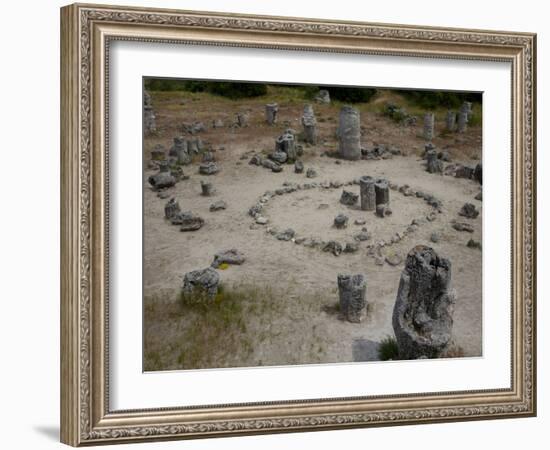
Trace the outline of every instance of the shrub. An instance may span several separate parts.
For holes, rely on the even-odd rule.
[[[448,108],[457,108],[465,101],[475,102],[480,103],[482,98],[480,93],[465,93],[442,91],[407,90],[397,90],[397,92],[403,96],[412,104],[425,109]]]
[[[267,94],[267,85],[259,83],[245,83],[223,82],[208,82],[208,91],[214,94],[233,99],[245,98],[262,96]]]
[[[368,103],[374,96],[377,92],[377,89],[368,88],[346,87],[339,86],[339,87],[334,86],[332,87],[321,87],[321,89],[328,89],[331,99],[332,100],[338,100],[343,102],[356,103]]]
[[[378,354],[381,361],[394,360],[398,358],[398,349],[397,342],[395,338],[390,336],[385,337],[380,343],[378,350]]]

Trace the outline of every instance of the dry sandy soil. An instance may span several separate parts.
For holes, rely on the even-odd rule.
[[[430,193],[442,201],[442,211],[433,222],[426,222],[387,251],[404,257],[414,245],[426,244],[451,261],[453,282],[457,297],[454,319],[453,344],[460,356],[480,356],[482,352],[482,252],[465,245],[470,238],[481,242],[482,215],[472,220],[458,216],[458,211],[468,201],[481,210],[482,202],[473,199],[481,188],[475,181],[427,173],[420,157],[424,145],[420,126],[402,127],[379,114],[373,105],[362,107],[363,146],[381,143],[398,147],[404,155],[385,160],[337,161],[320,154],[337,148],[335,136],[339,105],[314,105],[321,136],[319,145],[305,148],[304,165],[316,169],[318,178],[308,180],[304,174],[295,174],[292,165],[286,165],[281,174],[247,163],[253,153],[272,151],[275,139],[288,125],[299,131],[303,100],[275,98],[280,106],[278,123],[274,126],[265,124],[264,107],[272,98],[233,101],[204,94],[176,93],[152,93],[153,104],[157,117],[158,134],[144,139],[146,161],[154,145],[160,143],[169,149],[183,122],[203,121],[209,128],[199,136],[211,145],[221,172],[211,176],[198,175],[198,163],[183,167],[188,180],[181,181],[167,192],[177,199],[183,210],[189,210],[205,218],[205,224],[199,231],[182,233],[164,219],[165,200],[150,188],[147,179],[154,171],[146,169],[144,175],[144,364],[145,370],[365,361],[378,359],[377,350],[380,340],[393,335],[391,317],[403,266],[376,265],[373,257],[367,254],[367,246],[383,240],[388,242],[396,232],[401,232],[415,219],[424,217],[432,210],[422,199],[404,196],[395,190],[390,192],[393,214],[385,219],[338,202],[342,188],[301,190],[273,198],[264,211],[270,223],[258,226],[246,212],[265,192],[281,187],[285,181],[298,183],[332,181],[347,182],[363,175],[386,178],[399,185],[408,184],[414,189]],[[260,295],[253,301],[277,303],[255,310],[242,320],[244,324],[238,334],[236,344],[223,351],[224,335],[202,341],[207,346],[218,345],[223,348],[201,348],[201,352],[212,352],[211,358],[197,360],[191,368],[182,356],[183,349],[193,345],[185,331],[197,317],[176,304],[183,276],[188,271],[209,267],[217,251],[235,248],[246,254],[246,263],[219,271],[223,285],[269,286],[269,295]],[[339,320],[336,312],[338,299],[336,280],[338,273],[364,273],[367,278],[368,315],[364,323],[354,324]],[[361,242],[357,253],[337,256],[290,242],[278,241],[266,230],[293,228],[298,235],[350,243],[363,226],[373,235],[369,241]],[[475,164],[481,156],[481,126],[475,126],[462,135],[438,133],[434,142],[438,149],[447,148],[455,162]],[[246,128],[211,128],[212,119],[223,119],[226,125],[233,123],[235,113],[243,110],[250,111],[250,126]],[[350,217],[348,229],[338,230],[331,226],[335,215],[341,211]],[[218,193],[212,197],[201,197],[200,180],[212,181]],[[474,233],[458,232],[450,224],[453,219],[473,224]],[[222,199],[227,203],[227,210],[209,212],[210,203]],[[434,232],[440,235],[439,243],[431,242],[430,237]],[[365,226],[353,225],[356,218],[366,219]],[[435,128],[440,131],[443,127],[442,112]],[[343,188],[359,193],[359,186],[353,185]],[[246,342],[246,349],[240,349],[238,342]]]

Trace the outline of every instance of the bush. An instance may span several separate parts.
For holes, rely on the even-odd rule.
[[[321,89],[325,89],[329,91],[330,96],[331,100],[338,100],[343,102],[354,103],[368,103],[374,96],[377,92],[377,89],[368,88],[346,87],[338,87],[334,86],[332,87],[321,87]]]
[[[482,95],[477,93],[463,93],[439,91],[405,90],[398,90],[397,92],[406,98],[411,103],[417,106],[425,109],[448,108],[458,108],[465,101],[481,103]]]
[[[232,99],[236,99],[254,97],[262,96],[267,94],[267,85],[259,83],[244,83],[222,82],[209,82],[208,91],[214,94],[226,97]]]
[[[390,336],[385,337],[380,343],[378,350],[378,354],[381,361],[394,360],[398,358],[398,349],[397,342],[395,338]]]

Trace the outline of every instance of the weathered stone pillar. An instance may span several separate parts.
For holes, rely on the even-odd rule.
[[[426,165],[427,171],[430,173],[442,173],[443,169],[443,165],[442,161],[438,159],[437,152],[436,150],[428,150],[426,153],[426,161],[427,159]]]
[[[278,108],[278,104],[276,103],[272,103],[270,104],[266,104],[265,107],[265,112],[266,120],[269,125],[274,125],[277,121]]]
[[[389,184],[387,180],[383,179],[379,179],[374,183],[375,191],[375,199],[376,205],[384,205],[389,206],[390,202],[390,193]]]
[[[460,110],[461,112],[465,112],[466,113],[466,117],[467,123],[471,117],[473,113],[472,108],[472,103],[470,102],[466,102],[466,101],[461,105]]]
[[[340,157],[347,160],[357,160],[361,158],[360,135],[360,114],[358,110],[350,106],[347,105],[342,107],[339,117],[338,137],[339,139],[339,149]]]
[[[248,126],[249,118],[249,114],[245,112],[240,112],[242,113],[237,113],[236,118],[236,124],[240,127],[246,127]]]
[[[468,118],[468,113],[465,111],[460,110],[458,114],[457,125],[457,131],[458,133],[462,133],[466,132],[467,128]]]
[[[275,149],[276,153],[277,151],[286,153],[287,157],[287,162],[292,163],[296,160],[297,156],[294,134],[290,133],[284,133],[276,139]]]
[[[374,211],[376,206],[375,181],[372,177],[368,176],[364,176],[359,179],[360,184],[361,210],[368,211]]]
[[[304,131],[304,140],[306,143],[315,144],[317,141],[317,133],[316,120],[311,103],[304,106],[304,110],[302,118],[302,123]]]
[[[315,99],[318,103],[329,104],[330,104],[330,95],[328,90],[320,90],[316,96]]]
[[[187,142],[186,140],[182,140],[180,144],[177,146],[175,146],[177,160],[178,164],[187,165],[191,163],[191,158],[188,151],[188,147]]]
[[[449,110],[447,113],[446,118],[446,130],[451,132],[455,130],[456,124],[456,112],[454,111]]]
[[[166,219],[170,219],[180,212],[180,208],[179,204],[176,200],[175,198],[171,198],[166,204],[164,209],[165,213],[165,217]]]
[[[209,182],[201,181],[201,194],[204,196],[211,196],[215,193],[214,192],[213,184]]]
[[[201,270],[195,270],[184,274],[182,290],[183,295],[196,296],[198,301],[203,294],[207,298],[214,298],[218,292],[219,276],[216,270],[209,267]]]
[[[413,248],[407,256],[406,264],[401,276],[397,297],[393,312],[392,323],[398,346],[400,359],[437,358],[450,342],[452,330],[455,294],[451,287],[451,263],[446,259],[440,258],[432,248],[420,245]]]
[[[434,113],[426,113],[424,116],[424,124],[423,135],[425,140],[430,141],[433,139],[434,133],[434,126],[435,120]]]
[[[362,321],[366,315],[366,308],[367,304],[366,293],[366,281],[365,276],[361,274],[353,275],[347,275],[339,274],[337,278],[339,293],[339,301],[341,316],[350,322],[357,323]]]

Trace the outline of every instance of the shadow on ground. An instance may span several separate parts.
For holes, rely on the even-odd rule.
[[[352,354],[354,362],[375,361],[379,361],[378,348],[379,350],[380,343],[378,342],[366,339],[355,339],[352,344]]]

